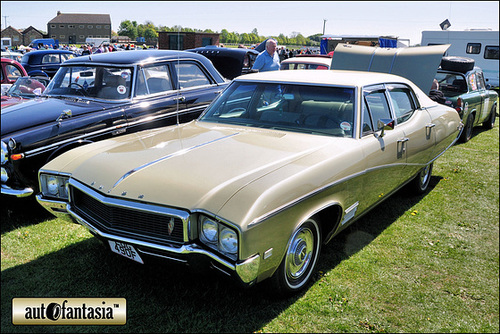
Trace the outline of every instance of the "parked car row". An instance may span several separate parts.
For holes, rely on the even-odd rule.
[[[238,76],[229,83],[205,56],[192,52],[154,51],[131,51],[79,57],[65,61],[46,89],[42,98],[6,108],[2,114],[2,193],[21,196],[37,193],[37,200],[52,213],[85,226],[114,252],[145,264],[152,257],[168,258],[187,263],[204,259],[207,265],[225,272],[247,286],[269,279],[281,293],[296,293],[310,283],[322,246],[388,196],[406,185],[420,194],[428,188],[434,160],[454,143],[461,128],[460,118],[453,108],[435,103],[412,81],[395,75],[352,71],[279,71]],[[23,122],[20,113],[35,121]],[[433,76],[439,64],[440,56],[436,57]]]

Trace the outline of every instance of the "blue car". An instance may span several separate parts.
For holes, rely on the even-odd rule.
[[[63,50],[50,49],[46,50],[31,51],[25,54],[21,59],[21,63],[26,70],[29,76],[44,76],[52,78],[55,74],[59,68],[62,63],[67,60],[76,56],[74,52]]]
[[[129,133],[190,121],[198,117],[228,84],[207,58],[191,52],[163,50],[142,50],[138,51],[114,52],[73,58],[64,62],[41,96],[33,100],[1,109],[1,194],[22,197],[36,193],[38,186],[37,174],[40,167],[57,156],[75,147]]]

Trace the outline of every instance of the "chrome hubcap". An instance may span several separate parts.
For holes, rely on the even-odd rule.
[[[307,271],[312,259],[314,248],[314,236],[311,230],[307,228],[298,230],[287,252],[286,267],[286,271],[287,277],[293,280],[300,279],[303,274]]]
[[[425,167],[420,174],[420,184],[423,188],[426,185],[429,180],[430,176],[430,165],[429,165]]]

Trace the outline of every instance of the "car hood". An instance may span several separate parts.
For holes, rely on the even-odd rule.
[[[310,157],[326,146],[338,155],[348,150],[346,142],[356,142],[347,138],[336,138],[270,130],[219,125],[212,123],[194,121],[187,124],[133,134],[87,145],[68,152],[48,163],[43,169],[71,173],[73,178],[109,196],[166,205],[191,210],[201,209],[225,216],[220,210],[238,192],[257,180],[268,177],[269,181],[263,189],[254,190],[238,204],[242,216],[266,190],[267,185],[275,185],[310,167],[319,161],[325,162],[325,154],[316,159]],[[255,216],[272,209],[266,200]],[[233,216],[225,218],[242,221],[232,212]],[[294,163],[296,167],[289,169],[283,167]],[[319,185],[308,182],[312,190]],[[277,206],[284,203],[272,203]],[[310,189],[300,189],[306,192]],[[330,175],[336,174],[331,170]]]
[[[1,114],[1,133],[2,137],[24,129],[34,127],[48,123],[54,123],[63,111],[68,109],[71,110],[73,117],[82,114],[94,111],[102,110],[106,109],[106,104],[83,100],[74,100],[54,98],[35,98],[35,99],[7,107],[2,109]]]
[[[442,58],[444,54],[451,44],[418,47],[398,48],[385,48],[343,44],[338,44],[334,51],[332,59],[331,69],[340,70],[350,70],[387,73],[401,76],[408,79],[418,86],[425,93],[429,92]]]

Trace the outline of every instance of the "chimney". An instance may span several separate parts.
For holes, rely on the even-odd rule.
[[[57,16],[58,16],[62,13],[60,11],[57,11]]]

